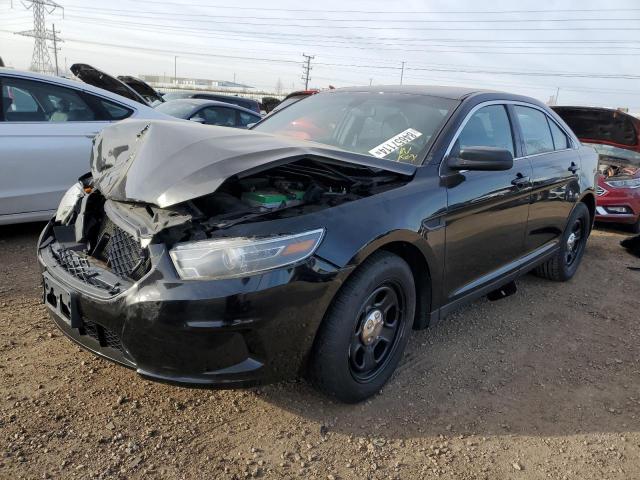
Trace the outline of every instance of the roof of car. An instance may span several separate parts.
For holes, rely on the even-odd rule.
[[[46,75],[28,71],[24,71],[0,67],[0,75],[13,76],[28,79],[38,80],[78,89],[79,88],[103,97],[110,98],[135,109],[140,110],[148,108],[153,111],[152,107],[147,107],[137,102],[113,93],[78,80],[49,75]]]
[[[353,91],[354,92],[376,92],[399,93],[423,95],[460,100],[473,94],[480,93],[498,93],[494,91],[475,88],[446,86],[424,85],[379,85],[375,86],[348,87],[332,90],[328,90],[319,92],[323,94],[335,92]]]
[[[231,108],[235,109],[252,114],[255,116],[260,116],[257,112],[235,104],[213,100],[203,99],[186,98],[182,99],[167,100],[166,104],[173,103],[171,104],[181,103],[190,105],[195,108],[198,107],[211,106],[215,106]]]

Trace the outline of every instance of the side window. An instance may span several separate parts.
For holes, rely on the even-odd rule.
[[[133,110],[123,106],[107,100],[96,97],[92,97],[96,100],[104,113],[100,116],[99,120],[105,120],[114,121],[121,120],[127,118],[133,114]]]
[[[490,105],[481,108],[474,113],[469,119],[460,134],[457,140],[454,148],[458,151],[466,148],[482,146],[506,149],[510,151],[514,156],[514,143],[509,119],[504,105]]]
[[[245,112],[239,111],[238,126],[245,127],[250,124],[258,122],[261,119],[258,116],[249,114]]]
[[[534,108],[515,105],[514,109],[520,125],[525,145],[525,151],[527,155],[531,155],[554,151],[554,145],[546,114],[541,111]]]
[[[551,131],[555,150],[561,150],[569,148],[570,144],[566,134],[562,130],[553,120],[549,119],[548,120]]]
[[[4,115],[4,120],[11,122],[58,122],[87,121],[95,119],[94,111],[90,108],[79,93],[73,89],[50,84],[43,82],[10,78],[4,78],[2,84],[2,91]]]

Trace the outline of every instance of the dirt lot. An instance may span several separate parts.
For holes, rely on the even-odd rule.
[[[595,231],[580,271],[573,281],[559,285],[529,276],[520,281],[518,294],[498,302],[478,301],[446,319],[433,329],[414,333],[400,369],[381,395],[359,406],[338,405],[316,394],[305,382],[297,381],[251,390],[222,391],[179,388],[142,380],[134,372],[99,359],[73,345],[54,328],[40,302],[39,274],[33,256],[39,224],[0,228],[0,478],[244,478],[248,477],[341,479],[360,478],[539,479],[640,479],[640,272],[625,268],[640,262],[619,247],[620,233]]]

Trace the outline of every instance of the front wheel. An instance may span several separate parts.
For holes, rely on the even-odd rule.
[[[391,376],[399,361],[406,345],[414,318],[416,298],[414,281],[410,267],[399,256],[386,252],[375,252],[356,270],[337,294],[322,323],[315,342],[310,363],[310,372],[313,383],[322,391],[347,403],[359,402],[377,393]]]
[[[572,213],[569,218],[565,231],[561,239],[560,250],[549,260],[535,268],[535,272],[538,276],[556,281],[566,281],[570,279],[575,275],[585,251],[587,241],[591,226],[591,219],[589,211],[587,207],[584,203],[578,203],[574,208]]]

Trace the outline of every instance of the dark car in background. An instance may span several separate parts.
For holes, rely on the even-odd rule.
[[[568,127],[550,108],[528,97],[458,88],[380,86],[324,91],[268,117],[250,130],[234,130],[180,122],[128,121],[107,128],[95,141],[90,172],[65,195],[56,215],[40,235],[37,255],[43,272],[44,300],[57,326],[81,346],[157,380],[224,387],[251,385],[306,373],[321,390],[346,402],[360,401],[380,391],[398,365],[412,329],[425,328],[468,301],[486,295],[496,299],[514,291],[514,280],[532,270],[542,277],[562,282],[572,278],[581,262],[595,213],[596,153],[582,145]]]
[[[164,102],[163,97],[149,85],[145,82],[137,78],[130,76],[124,76],[114,77],[88,64],[76,63],[69,67],[73,74],[79,79],[85,83],[95,86],[138,102],[146,106],[153,107]]]
[[[181,100],[170,100],[156,107],[159,112],[186,120],[189,120],[203,124],[240,128],[246,128],[250,125],[259,121],[262,117],[253,111],[233,104],[201,99],[183,99]]]
[[[296,91],[289,94],[277,105],[270,111],[274,113],[288,106],[312,95],[319,93],[319,90],[312,89],[308,90]]]
[[[597,210],[596,221],[629,225],[633,233],[640,233],[640,119],[619,110],[595,107],[583,107],[563,106],[553,108],[565,121],[583,143],[594,147],[599,155],[599,173],[597,189]]]
[[[204,99],[233,104],[249,109],[256,113],[260,114],[261,110],[259,101],[247,98],[236,96],[194,91],[179,91],[177,92],[168,92],[163,95],[163,97],[166,101],[180,99]]]

